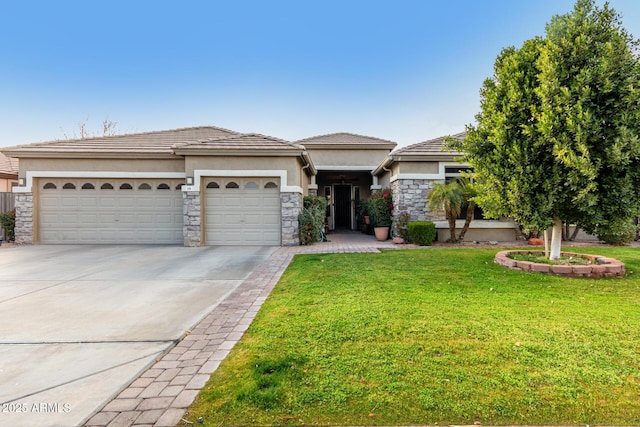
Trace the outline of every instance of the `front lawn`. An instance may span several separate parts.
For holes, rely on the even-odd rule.
[[[573,424],[638,425],[640,421],[640,274],[640,251],[628,248],[591,250],[583,247],[577,250],[618,258],[627,264],[627,276],[623,279],[580,279],[508,270],[493,263],[494,249],[433,249],[363,254],[304,255],[296,257],[264,305],[250,329],[212,377],[184,419],[194,421],[201,416],[207,426],[258,425],[331,425],[506,424]]]

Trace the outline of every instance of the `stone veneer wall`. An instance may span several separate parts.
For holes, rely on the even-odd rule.
[[[394,214],[404,211],[409,212],[411,221],[422,221],[427,220],[432,221],[442,219],[442,215],[434,214],[428,210],[427,196],[436,180],[420,179],[400,179],[391,183],[390,187],[393,192]]]
[[[185,191],[183,194],[183,209],[184,221],[183,225],[184,245],[186,247],[197,247],[201,246],[201,199],[199,191]]]
[[[18,244],[33,244],[33,209],[34,205],[33,200],[33,193],[15,193],[15,200],[16,220],[15,225],[15,242]]]
[[[298,218],[302,210],[303,194],[292,192],[284,192],[280,193],[281,205],[281,240],[283,246],[292,246],[300,244],[299,233],[299,227]]]

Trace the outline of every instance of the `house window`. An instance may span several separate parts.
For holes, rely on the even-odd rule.
[[[221,188],[217,182],[212,182],[214,181],[210,182],[206,185],[206,188],[215,189]]]
[[[225,187],[228,189],[238,189],[239,187],[239,186],[236,182],[230,181],[232,182],[227,183]]]
[[[133,188],[131,184],[127,183],[123,183],[119,188],[122,190],[132,190]]]
[[[445,167],[445,182],[448,183],[455,182],[462,177],[462,173],[470,173],[474,171],[471,167],[459,166],[453,166],[451,167]],[[473,218],[474,220],[484,219],[483,212],[480,207],[476,206],[474,209]],[[458,215],[458,219],[466,219],[467,209],[467,203],[461,207],[460,214]]]
[[[95,186],[93,184],[89,183],[84,183],[81,188],[84,190],[91,189],[91,190],[95,189]]]
[[[104,190],[113,190],[114,188],[112,184],[108,183],[103,183],[100,188]]]
[[[46,183],[43,187],[43,189],[56,189],[57,187],[54,183],[48,182],[50,183]]]
[[[65,183],[62,188],[65,189],[76,189],[76,186],[72,183]]]

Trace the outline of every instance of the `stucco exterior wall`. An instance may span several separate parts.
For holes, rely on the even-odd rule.
[[[0,192],[11,192],[12,190],[12,184],[17,182],[18,181],[14,179],[0,178]]]
[[[401,174],[435,174],[439,173],[439,162],[404,162],[398,162],[394,164],[394,175]]]
[[[381,163],[389,153],[389,149],[315,149],[306,147],[315,165],[320,167],[329,165],[333,166],[366,167],[374,167]]]
[[[287,181],[286,185],[293,186],[301,186],[301,178],[302,174],[301,167],[296,157],[262,157],[258,156],[254,157],[250,156],[245,157],[207,156],[188,156],[185,160],[185,168],[187,176],[194,176],[194,170],[287,170]]]
[[[21,177],[25,176],[27,171],[103,171],[107,172],[111,171],[134,172],[184,172],[184,159],[180,158],[176,159],[74,159],[41,159],[21,158],[19,165]]]

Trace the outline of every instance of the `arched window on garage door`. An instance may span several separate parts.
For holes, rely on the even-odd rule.
[[[65,183],[62,188],[65,189],[76,189],[76,188],[75,184],[71,183]]]
[[[218,183],[213,181],[211,182],[209,182],[206,186],[206,188],[215,189],[219,189],[220,187]]]
[[[48,182],[43,187],[43,189],[57,189],[57,187],[54,183]]]
[[[238,184],[236,182],[232,181],[228,183],[227,183],[225,187],[225,188],[230,189],[236,189],[240,188]]]

